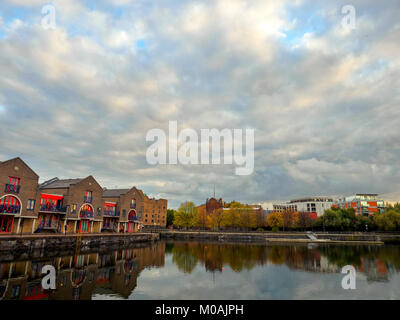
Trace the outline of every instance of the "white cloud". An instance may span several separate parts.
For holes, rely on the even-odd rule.
[[[0,103],[8,118],[0,118],[0,140],[3,158],[20,155],[35,168],[43,179],[55,176],[82,176],[92,173],[107,187],[138,185],[148,193],[166,196],[174,206],[181,201],[192,199],[199,203],[212,193],[212,185],[216,183],[218,192],[226,199],[258,201],[308,194],[314,192],[339,194],[356,191],[372,185],[376,192],[389,192],[397,185],[400,132],[398,128],[400,73],[398,9],[373,1],[357,2],[358,24],[353,34],[342,32],[337,2],[325,1],[314,4],[307,1],[247,1],[237,0],[170,2],[166,4],[121,0],[93,2],[90,9],[77,0],[53,1],[57,11],[57,30],[44,30],[40,24],[40,3],[8,0],[0,5],[5,35],[0,37]],[[145,162],[146,132],[153,128],[167,129],[169,120],[178,120],[178,126],[200,128],[233,128],[252,127],[256,129],[255,174],[249,177],[236,177],[231,166],[169,166],[151,167]],[[144,40],[145,47],[138,51],[137,40]],[[365,5],[374,9],[374,17],[368,15]],[[22,7],[26,15],[11,16]],[[301,39],[292,50],[293,37]]]

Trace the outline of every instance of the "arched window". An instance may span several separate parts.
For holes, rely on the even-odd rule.
[[[93,218],[93,209],[90,205],[86,204],[81,208],[80,213],[80,218]]]
[[[136,211],[135,210],[131,210],[129,213],[128,218],[129,221],[137,221]]]
[[[21,209],[21,205],[19,200],[16,197],[8,195],[10,196],[8,196],[3,197],[0,201],[0,213],[6,213],[19,214]]]

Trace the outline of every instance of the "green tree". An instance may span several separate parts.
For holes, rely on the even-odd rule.
[[[174,224],[179,227],[189,228],[194,226],[195,222],[195,218],[197,214],[197,209],[194,204],[193,202],[188,201],[183,203],[182,203],[179,208],[175,213],[174,216]]]
[[[176,211],[172,209],[167,209],[167,226],[169,226],[173,224],[174,220],[174,216]]]
[[[374,219],[377,225],[380,230],[391,231],[393,231],[400,230],[400,212],[398,212],[394,209],[385,212],[381,214],[376,214],[375,219]]]

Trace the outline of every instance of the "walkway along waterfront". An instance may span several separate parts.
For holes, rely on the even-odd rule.
[[[100,233],[98,234],[72,234],[62,235],[52,234],[24,235],[20,236],[16,235],[4,235],[0,236],[0,251],[24,251],[28,252],[32,250],[39,249],[51,250],[51,249],[74,248],[78,250],[85,248],[100,248],[105,247],[109,248],[113,247],[118,248],[125,248],[135,243],[146,242],[152,242],[160,239],[159,234],[151,233],[118,234],[108,234]]]

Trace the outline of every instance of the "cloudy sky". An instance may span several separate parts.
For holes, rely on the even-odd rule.
[[[332,195],[359,192],[389,193],[400,189],[400,5],[398,0],[320,0],[203,0],[199,1],[105,0],[92,1],[56,0],[51,2],[56,11],[56,29],[47,29],[42,26],[42,7],[49,3],[39,0],[1,0],[0,8],[0,161],[20,155],[40,176],[42,181],[53,177],[70,178],[94,175],[100,184],[109,188],[137,186],[149,195],[168,198],[171,208],[186,200],[192,200],[199,204],[212,194],[215,182],[217,195],[226,199],[253,202],[313,195]],[[146,161],[146,132],[154,128],[168,129],[168,120],[177,120],[179,129],[192,128],[198,131],[203,128],[255,128],[255,169],[251,176],[234,175],[235,165],[149,165]],[[356,8],[356,29],[342,27],[342,7],[349,4]]]

